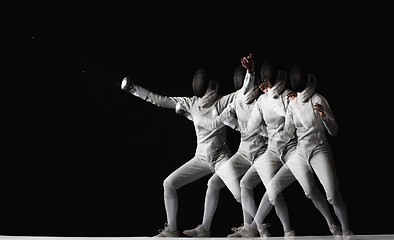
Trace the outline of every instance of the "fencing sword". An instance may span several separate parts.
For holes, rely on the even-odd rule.
[[[33,36],[31,38],[37,42],[38,42],[44,45],[57,51],[58,52],[68,56],[95,69],[101,72],[111,76],[112,77],[108,77],[91,72],[86,70],[82,70],[82,74],[83,73],[92,77],[105,80],[106,81],[121,87],[122,89],[127,85],[131,85],[135,84],[131,77],[127,76],[126,77],[115,74],[108,71],[80,57],[75,54],[58,47],[52,44],[50,44],[44,41]],[[159,90],[155,89],[158,93],[166,95],[170,95],[172,94]]]
[[[104,73],[112,77],[108,77],[90,72],[86,70],[82,70],[82,73],[89,75],[93,77],[102,79],[120,86],[120,80],[123,79],[123,78],[116,74],[110,72],[74,54],[63,49],[48,43],[44,41],[33,36],[31,38],[37,42],[38,42],[44,45],[57,51],[58,52],[68,56],[95,69],[102,73]]]

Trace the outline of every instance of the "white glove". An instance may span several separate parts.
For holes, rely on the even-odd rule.
[[[144,100],[147,100],[148,96],[148,95],[150,92],[150,91],[139,86],[135,84],[134,83],[129,77],[125,77],[122,81],[121,85],[121,89],[124,91],[128,92]]]

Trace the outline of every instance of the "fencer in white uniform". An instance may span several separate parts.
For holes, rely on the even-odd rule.
[[[247,123],[247,129],[252,130],[258,128],[262,125],[265,125],[266,133],[268,137],[268,143],[267,150],[255,161],[254,166],[262,180],[266,188],[274,177],[285,161],[287,161],[294,151],[296,146],[296,142],[294,138],[289,141],[283,141],[277,133],[284,128],[286,112],[288,105],[288,100],[286,95],[290,92],[285,87],[287,77],[285,72],[278,70],[272,61],[268,60],[263,63],[260,73],[263,82],[260,87],[266,93],[260,96],[255,106]],[[291,228],[287,206],[282,195],[279,193],[275,200],[271,202],[275,207],[276,212],[282,223],[284,231],[285,238],[290,238],[295,236],[295,232]],[[252,224],[261,223],[266,215],[266,206],[260,204],[254,220]],[[286,171],[286,177],[290,184],[295,179],[290,171]],[[240,187],[245,188],[251,187],[244,183],[242,178]],[[269,236],[269,234],[260,234],[264,238]],[[250,231],[247,228],[242,231]]]
[[[251,54],[247,57],[242,59],[242,64],[245,67],[240,66],[235,70],[234,77],[234,85],[237,90],[234,99],[220,115],[215,119],[208,118],[202,119],[198,124],[208,129],[213,129],[219,126],[227,125],[239,131],[241,136],[240,144],[236,153],[225,163],[221,167],[215,174],[220,176],[237,201],[241,203],[241,195],[240,182],[239,178],[247,172],[248,177],[244,179],[244,184],[248,185],[248,189],[247,193],[250,197],[248,204],[252,205],[253,212],[250,214],[243,209],[244,226],[250,225],[257,209],[254,201],[253,188],[261,181],[257,173],[253,168],[254,160],[266,151],[267,140],[262,134],[262,128],[257,128],[252,131],[246,131],[244,127],[248,120],[252,111],[254,104],[262,92],[259,88],[260,81],[256,78],[251,78],[254,73],[254,66],[249,66],[248,72],[245,75],[246,61],[251,60]],[[209,235],[203,224],[194,229],[183,231],[186,235],[194,237],[205,237]],[[231,234],[227,237],[257,237],[257,231],[246,232],[238,231],[239,228],[232,228],[238,230],[233,234]],[[269,202],[268,197],[265,198],[268,212],[271,210],[272,206]]]
[[[346,206],[339,190],[338,180],[336,176],[331,151],[325,134],[326,129],[330,135],[335,136],[339,130],[335,119],[326,99],[321,95],[314,91],[316,82],[315,75],[306,74],[299,66],[295,65],[291,70],[290,75],[291,87],[298,93],[293,95],[287,111],[285,126],[280,138],[289,139],[295,134],[297,139],[297,146],[295,152],[286,163],[286,167],[290,169],[302,187],[307,197],[311,199],[316,207],[322,214],[326,220],[330,230],[335,237],[340,237],[341,233],[340,228],[335,225],[327,204],[323,196],[315,186],[313,172],[316,174],[326,193],[327,200],[333,207],[335,213],[341,224],[344,239],[348,239],[352,234],[349,228],[347,214]],[[282,179],[286,177],[279,172],[271,183],[274,185]],[[270,197],[275,198],[275,190],[269,189]]]
[[[160,107],[175,109],[180,113],[185,113],[190,120],[193,120],[197,139],[197,146],[195,156],[168,176],[163,182],[164,192],[164,200],[167,217],[167,222],[164,229],[160,230],[156,237],[178,237],[179,233],[177,227],[177,216],[178,204],[177,189],[200,178],[213,173],[225,162],[232,156],[226,140],[226,126],[217,127],[209,130],[196,124],[201,118],[214,118],[218,116],[234,98],[234,93],[220,97],[217,93],[218,91],[218,83],[209,79],[207,73],[204,69],[200,69],[195,74],[193,80],[193,91],[196,96],[190,97],[171,97],[159,95],[134,84],[130,78],[125,78],[122,82],[122,89],[144,100]],[[212,217],[207,215],[212,215],[216,209],[219,196],[219,190],[224,186],[224,182],[215,174],[209,180],[206,195],[204,213],[204,217],[212,219]]]

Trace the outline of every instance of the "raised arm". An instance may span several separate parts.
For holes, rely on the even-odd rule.
[[[253,74],[254,72],[254,63],[252,53],[251,53],[246,57],[241,58],[241,62],[242,66],[246,68],[248,73]]]

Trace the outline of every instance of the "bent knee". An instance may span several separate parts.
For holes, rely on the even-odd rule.
[[[240,196],[234,196],[234,197],[237,202],[242,204],[242,200]]]
[[[173,179],[169,177],[167,177],[163,182],[163,187],[166,188],[170,189],[177,190],[177,188],[175,183]]]
[[[327,201],[332,205],[339,204],[337,203],[342,203],[343,201],[342,194],[341,196],[340,192],[336,192],[332,194],[327,194]]]
[[[245,180],[247,179],[242,178],[240,181],[240,188],[246,189],[250,189],[251,187],[249,181]]]
[[[208,181],[207,186],[214,189],[219,191],[219,190],[225,186],[224,182],[222,181],[220,177],[211,177]]]
[[[317,188],[313,187],[312,189],[305,191],[304,192],[306,197],[312,200],[318,198],[321,194]]]
[[[239,183],[241,188],[250,189],[254,189],[261,181],[261,180],[258,175],[256,176],[246,176],[242,177]]]
[[[274,206],[278,204],[279,204],[284,201],[284,197],[282,192],[275,194],[268,193],[267,196],[269,202]]]

